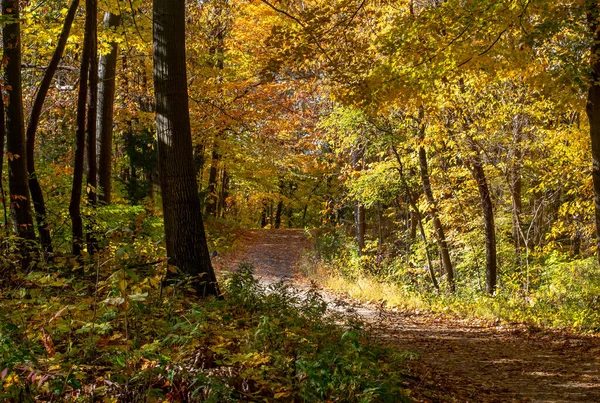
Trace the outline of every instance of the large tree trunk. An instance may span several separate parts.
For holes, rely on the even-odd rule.
[[[200,296],[220,294],[209,254],[201,212],[201,206],[195,174],[188,102],[185,45],[185,0],[153,0],[154,77],[156,104],[156,118],[160,177],[168,263],[178,268],[181,272],[195,277],[198,281],[194,285]]]
[[[72,0],[71,4],[67,13],[59,39],[55,50],[38,88],[34,102],[31,110],[26,132],[27,166],[29,177],[29,185],[37,222],[41,245],[44,252],[51,253],[52,249],[50,232],[47,226],[46,220],[47,212],[44,198],[42,190],[36,174],[34,157],[36,133],[38,128],[42,109],[49,89],[65,49],[71,28],[76,15],[79,4],[79,0]]]
[[[430,207],[430,211],[433,221],[435,236],[438,246],[443,267],[446,274],[447,286],[449,291],[455,292],[454,270],[451,261],[447,242],[444,229],[440,219],[436,201],[433,195],[429,174],[427,156],[424,147],[421,145],[418,149],[420,166],[420,171],[424,194]],[[425,134],[425,125],[421,122],[419,129],[419,138],[423,142]],[[421,109],[420,115],[421,121],[423,117]]]
[[[13,228],[14,232],[26,240],[35,240],[35,232],[33,226],[33,219],[30,202],[30,193],[28,184],[27,159],[25,141],[24,118],[22,99],[21,64],[21,48],[19,4],[18,0],[2,0],[2,15],[7,18],[2,27],[4,58],[3,62],[4,70],[4,84],[7,88],[9,102],[6,106],[6,140],[8,164],[10,203]],[[29,247],[23,246],[24,259],[21,263],[25,266],[29,264]]]
[[[97,40],[97,24],[96,24],[98,12],[97,0],[92,0],[90,3],[91,8],[85,11],[90,14],[90,18],[95,22],[90,25],[90,55],[89,78],[89,95],[87,117],[87,158],[88,162],[87,189],[88,202],[90,206],[95,207],[97,203],[98,172],[97,167],[97,123],[98,101],[98,63]],[[94,254],[97,249],[97,240],[90,225],[87,234],[87,250],[89,254]]]
[[[600,2],[597,0],[586,0],[587,10],[587,16],[589,31],[592,36],[592,42],[590,50],[590,57],[591,71],[589,89],[586,110],[589,119],[592,154],[593,168],[592,172],[594,193],[596,230],[597,240],[597,255],[600,262]]]
[[[477,184],[483,213],[486,249],[486,292],[493,295],[495,293],[497,282],[497,255],[494,216],[493,205],[480,153],[473,141],[470,141],[471,145],[471,151],[476,154],[470,160],[473,176]]]
[[[112,41],[109,45],[110,50],[109,53],[100,57],[99,68],[98,109],[97,125],[98,147],[98,183],[101,190],[100,201],[106,204],[110,204],[112,199],[112,158],[113,136],[114,110],[116,73],[116,69],[118,53],[118,43]],[[106,12],[104,18],[104,26],[111,29],[118,27],[121,23],[121,16]]]
[[[75,147],[73,179],[69,212],[72,223],[72,252],[74,256],[80,256],[82,251],[83,241],[83,224],[80,207],[81,203],[84,166],[86,119],[86,110],[89,70],[90,70],[90,55],[92,46],[91,41],[91,33],[94,28],[91,26],[97,22],[92,20],[90,10],[94,8],[95,0],[86,0],[86,12],[84,42],[82,52],[81,60],[79,89],[76,116],[76,132]]]

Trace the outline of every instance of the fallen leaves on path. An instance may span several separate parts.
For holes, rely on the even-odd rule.
[[[411,393],[412,399],[420,402],[600,402],[600,338],[547,329],[532,328],[521,324],[492,323],[482,320],[460,318],[450,314],[384,309],[378,304],[368,304],[323,290],[326,300],[348,308],[367,323],[373,338],[398,350],[417,354],[419,359],[409,361],[405,379],[399,380]],[[257,276],[270,283],[285,279],[300,284],[302,280],[296,270],[305,252],[311,247],[311,243],[303,230],[250,230],[243,233],[236,251],[216,259],[214,264],[218,270],[233,268],[244,261],[255,266]]]

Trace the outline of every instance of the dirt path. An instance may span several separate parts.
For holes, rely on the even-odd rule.
[[[521,325],[491,325],[487,323],[428,313],[382,311],[375,307],[354,302],[354,309],[364,320],[372,325],[375,337],[399,350],[417,353],[420,359],[410,362],[405,384],[416,401],[433,402],[600,402],[600,338],[581,336],[546,330],[533,330]],[[235,253],[215,258],[216,269],[231,268],[242,262],[249,262],[255,266],[256,274],[268,282],[281,280],[302,281],[296,269],[304,253],[312,246],[302,230],[251,230],[243,233]],[[328,300],[336,300],[335,295],[325,292]]]

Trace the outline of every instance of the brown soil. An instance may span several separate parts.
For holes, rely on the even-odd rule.
[[[406,377],[401,381],[416,402],[600,402],[600,338],[573,334],[549,329],[536,329],[516,324],[498,324],[424,312],[397,312],[340,297],[369,325],[374,338],[403,352],[412,352],[418,354],[418,359],[409,361]],[[297,269],[304,253],[310,249],[311,243],[302,230],[250,230],[243,233],[235,252],[215,259],[217,270],[231,269],[243,262],[251,263],[255,267],[257,275],[267,282],[282,280],[293,281],[301,287],[306,282]],[[323,289],[326,299],[333,302],[341,298]]]

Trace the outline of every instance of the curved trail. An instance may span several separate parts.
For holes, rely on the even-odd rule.
[[[522,325],[492,325],[483,321],[463,320],[454,316],[409,312],[395,312],[379,309],[375,306],[350,301],[355,313],[370,325],[374,337],[398,350],[417,353],[420,359],[408,362],[409,370],[405,379],[401,380],[415,401],[430,402],[600,402],[600,339],[548,330],[534,331]],[[216,269],[232,268],[243,262],[253,263],[257,275],[267,282],[287,280],[301,284],[303,279],[296,270],[304,253],[310,249],[311,243],[303,230],[251,230],[243,232],[236,252],[215,258]],[[339,298],[323,289],[327,301],[334,301]]]

